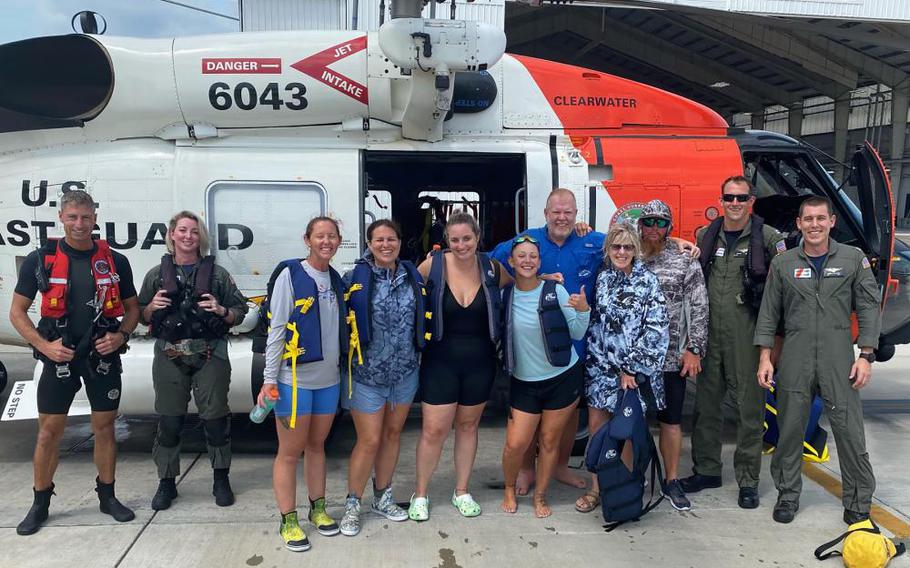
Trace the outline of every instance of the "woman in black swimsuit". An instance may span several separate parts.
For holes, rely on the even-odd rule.
[[[450,216],[446,226],[446,239],[449,249],[423,262],[418,269],[428,282],[428,310],[434,313],[428,324],[431,336],[421,361],[420,382],[422,401],[423,430],[417,449],[417,471],[415,492],[410,501],[409,517],[418,522],[429,518],[428,484],[439,461],[444,442],[454,423],[456,484],[451,503],[467,518],[481,514],[481,508],[467,491],[476,453],[478,424],[492,387],[496,370],[495,349],[499,334],[499,287],[512,280],[496,261],[477,251],[480,235],[476,220],[467,213],[459,212]]]

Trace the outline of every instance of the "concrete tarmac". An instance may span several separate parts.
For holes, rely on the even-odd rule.
[[[798,516],[791,525],[779,525],[770,518],[776,494],[765,463],[760,489],[762,504],[757,510],[739,510],[732,468],[732,428],[725,435],[725,486],[692,495],[693,510],[678,513],[665,501],[653,512],[608,534],[603,531],[599,512],[579,514],[572,507],[579,490],[554,483],[548,496],[554,514],[545,520],[533,517],[530,497],[520,498],[518,514],[508,515],[499,509],[502,485],[500,460],[505,431],[505,418],[493,415],[484,419],[470,491],[485,510],[479,518],[463,519],[450,504],[454,481],[451,436],[432,484],[430,521],[394,523],[367,512],[371,490],[367,490],[363,530],[358,537],[321,537],[309,523],[304,524],[313,548],[304,554],[286,551],[277,533],[279,518],[271,487],[271,466],[276,444],[273,427],[251,427],[243,416],[234,420],[235,453],[231,476],[238,502],[230,508],[217,508],[211,495],[211,472],[198,423],[188,424],[178,488],[180,496],[169,511],[154,512],[149,504],[158,482],[150,453],[154,429],[154,416],[118,419],[119,456],[116,494],[136,512],[136,520],[122,525],[99,512],[95,492],[91,434],[87,418],[72,418],[63,443],[49,523],[34,536],[19,537],[14,529],[30,506],[35,422],[0,422],[0,471],[5,497],[0,503],[0,568],[65,566],[94,567],[283,567],[318,562],[320,566],[470,567],[475,566],[627,566],[670,567],[737,566],[776,567],[815,566],[814,548],[846,530],[841,518],[836,447],[830,443],[831,461],[819,466],[808,466]],[[875,517],[891,534],[910,539],[910,496],[906,481],[910,424],[910,348],[900,347],[892,362],[874,365],[873,383],[863,391],[867,441],[878,482]],[[346,489],[347,460],[355,439],[350,418],[342,418],[327,448],[329,513],[340,521]],[[421,422],[415,415],[406,426],[394,489],[399,501],[405,501],[413,490],[415,450]],[[10,381],[30,379],[33,361],[24,351],[5,347],[0,356],[10,371]],[[298,477],[298,511],[306,518],[307,496],[301,471]],[[687,435],[679,473],[686,476],[691,466]],[[904,557],[893,560],[891,566],[910,566],[910,559]],[[691,395],[684,427],[691,423]],[[0,398],[5,403],[9,386]]]

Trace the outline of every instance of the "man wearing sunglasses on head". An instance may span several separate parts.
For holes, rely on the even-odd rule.
[[[699,259],[708,289],[710,314],[707,351],[697,385],[692,445],[693,475],[680,480],[684,491],[690,493],[721,486],[722,460],[723,401],[728,390],[735,401],[737,430],[734,469],[739,490],[738,505],[749,510],[759,506],[758,486],[761,463],[765,393],[753,379],[758,369],[759,350],[752,344],[757,314],[771,258],[786,250],[783,235],[751,212],[755,199],[753,188],[745,176],[730,176],[722,183],[720,200],[724,215],[696,233],[701,252]]]
[[[664,362],[663,373],[666,407],[657,413],[660,430],[659,446],[663,460],[665,477],[661,490],[676,510],[689,510],[692,506],[682,487],[677,474],[682,440],[681,421],[686,389],[686,376],[694,379],[701,370],[701,361],[706,351],[708,337],[708,297],[700,264],[668,237],[672,227],[671,207],[656,198],[642,208],[638,223],[644,265],[657,276],[665,298],[669,321],[669,344]]]

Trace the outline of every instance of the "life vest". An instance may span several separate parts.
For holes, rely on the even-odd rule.
[[[565,316],[561,309],[556,291],[556,282],[551,280],[545,280],[541,290],[538,305],[538,316],[547,358],[550,364],[555,367],[567,367],[571,361],[572,347],[572,341]],[[514,355],[514,335],[512,315],[512,301],[514,289],[514,285],[510,284],[503,289],[504,331],[505,335],[503,343],[505,371],[511,375],[514,371],[515,366]]]
[[[41,317],[59,320],[67,315],[67,296],[70,274],[69,258],[56,239],[50,239],[39,253],[47,276],[48,289],[42,290]],[[101,315],[106,318],[116,318],[124,315],[119,286],[119,279],[108,242],[102,240],[95,240],[93,253],[90,262],[96,289],[96,299],[103,298],[101,305]]]
[[[592,435],[585,453],[585,467],[597,476],[600,491],[601,505],[606,531],[610,532],[625,523],[637,519],[657,507],[664,498],[655,487],[664,478],[659,455],[649,430],[645,416],[642,410],[637,388],[622,391],[613,418],[605,423]],[[621,460],[625,444],[632,444],[632,470]],[[647,503],[643,503],[646,478],[649,472],[651,489]],[[659,494],[655,500],[655,491]]]
[[[323,360],[319,304],[319,291],[316,283],[301,265],[302,259],[289,259],[281,262],[272,273],[267,288],[270,297],[275,281],[280,273],[287,267],[291,278],[294,304],[286,325],[284,352],[282,358],[292,370],[292,412],[289,427],[294,428],[296,424],[297,408],[297,365],[317,361]],[[349,317],[345,305],[345,294],[343,282],[337,271],[329,267],[331,283],[339,308],[339,343],[342,356],[349,353],[349,321],[353,320],[353,316]],[[270,306],[266,311],[269,321],[272,315]]]
[[[443,305],[445,285],[445,250],[432,252],[430,271],[426,286],[429,299],[429,304],[425,313],[426,323],[425,338],[427,342],[437,342],[442,340],[444,328],[443,315]],[[502,299],[498,283],[497,273],[488,254],[479,252],[476,255],[481,275],[481,290],[485,297],[487,308],[489,335],[492,342],[497,343],[500,337],[500,316]]]
[[[171,306],[154,312],[150,324],[151,335],[173,342],[188,338],[205,339],[218,339],[225,336],[231,327],[223,318],[199,308],[197,303],[204,294],[210,294],[212,290],[212,282],[215,263],[214,256],[206,256],[200,259],[195,269],[194,285],[191,289],[186,282],[180,282],[177,275],[177,268],[172,254],[164,254],[161,259],[160,270],[161,286],[171,300]]]
[[[372,299],[375,291],[373,269],[366,260],[358,260],[355,264],[352,274],[352,283],[348,290],[346,299],[350,313],[354,314],[361,348],[365,347],[370,343],[372,334],[373,308]],[[425,346],[424,324],[425,320],[425,300],[426,292],[422,277],[412,262],[400,259],[400,264],[406,271],[409,283],[414,293],[416,303],[414,313],[415,344],[419,350]]]
[[[764,222],[763,218],[753,213],[751,217],[750,237],[747,257],[743,267],[742,279],[743,283],[743,301],[757,313],[760,308],[770,260],[765,250],[763,230]],[[703,234],[699,261],[701,265],[706,285],[708,287],[711,268],[715,258],[715,244],[723,225],[723,217],[719,217],[710,224]]]

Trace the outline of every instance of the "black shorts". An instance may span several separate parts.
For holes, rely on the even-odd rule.
[[[84,383],[91,410],[100,412],[118,410],[120,401],[122,365],[118,356],[111,364],[106,375],[97,371],[97,363],[89,365],[88,361],[97,361],[92,358],[69,362],[70,376],[63,378],[57,378],[57,367],[53,362],[45,361],[38,385],[37,396],[37,406],[40,414],[67,414],[76,395]]]
[[[510,384],[510,406],[514,409],[533,414],[539,414],[545,410],[559,410],[575,405],[583,391],[584,382],[583,365],[577,361],[573,366],[552,378],[540,381],[525,381],[512,377]]]
[[[660,423],[671,425],[678,425],[681,423],[683,407],[686,391],[687,382],[686,378],[682,377],[679,372],[664,372],[664,381],[665,399],[666,407],[657,413],[657,418]]]
[[[420,397],[422,402],[434,405],[442,405],[456,403],[463,406],[473,406],[487,402],[491,393],[496,373],[496,356],[489,341],[466,341],[458,340],[459,345],[453,346],[457,340],[448,338],[442,343],[436,344],[423,353],[420,369]]]

